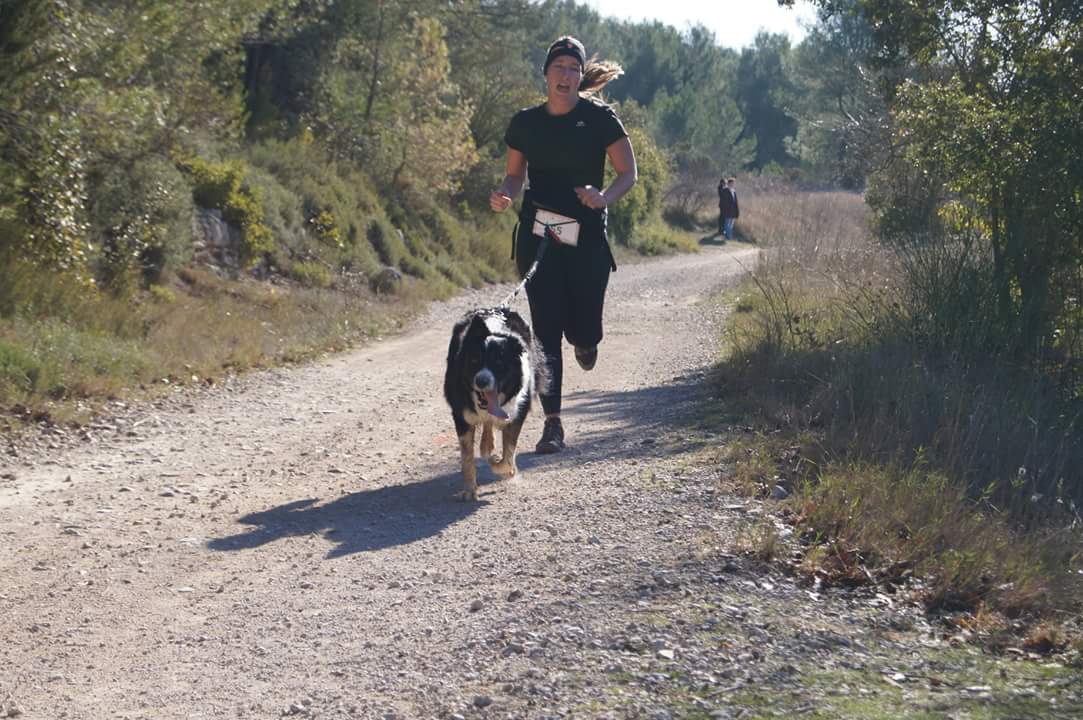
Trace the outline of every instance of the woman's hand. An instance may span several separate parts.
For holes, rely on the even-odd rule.
[[[498,212],[502,212],[512,205],[512,199],[510,196],[498,189],[498,190],[493,191],[490,197],[490,206],[493,211]]]
[[[608,203],[603,193],[598,189],[590,185],[580,187],[576,187],[575,190],[579,200],[584,206],[594,209],[603,209],[607,207]]]
[[[506,168],[506,174],[502,182],[490,195],[490,207],[495,212],[503,212],[511,206],[515,197],[519,194],[525,183],[527,172],[527,163],[525,155],[521,152],[509,147],[507,151]]]

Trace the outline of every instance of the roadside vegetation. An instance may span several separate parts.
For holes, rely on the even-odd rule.
[[[1068,648],[1073,632],[1043,624],[1078,618],[1083,558],[1078,512],[1083,438],[1074,425],[1083,409],[1083,398],[1061,394],[1043,373],[983,353],[974,358],[930,343],[925,335],[934,317],[912,315],[913,294],[935,279],[905,264],[872,237],[864,200],[858,195],[770,192],[747,197],[746,232],[771,239],[762,259],[735,297],[726,358],[716,372],[719,405],[712,415],[755,430],[733,444],[722,459],[734,484],[746,493],[781,499],[780,513],[803,541],[802,560],[794,567],[811,587],[876,585],[916,597],[930,609],[995,642],[1022,642],[1045,651]],[[779,554],[777,532],[761,532],[750,550],[770,560]],[[799,209],[797,214],[778,221],[783,205]]]
[[[738,488],[782,501],[780,511],[803,545],[794,568],[811,587],[867,585],[916,599],[959,631],[989,644],[1039,652],[1073,650],[1079,658],[1083,579],[1083,376],[1080,302],[1083,277],[1079,105],[1065,99],[1083,88],[1076,59],[1083,31],[1078,12],[1056,4],[949,2],[927,12],[903,1],[818,2],[830,39],[817,67],[825,91],[833,87],[848,120],[829,131],[845,143],[865,180],[863,194],[795,193],[769,188],[744,200],[741,227],[768,249],[735,300],[727,354],[717,371],[720,404],[709,413],[753,430],[754,441],[734,444],[725,461]],[[777,534],[761,532],[751,551],[768,558],[778,553]]]

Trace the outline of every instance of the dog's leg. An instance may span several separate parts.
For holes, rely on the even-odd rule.
[[[480,456],[490,462],[495,449],[495,442],[492,423],[486,423],[483,424],[483,429],[480,444]]]
[[[460,496],[460,500],[467,501],[477,501],[477,493],[476,470],[474,456],[475,426],[469,426],[459,437],[464,488]]]
[[[523,420],[521,419],[510,423],[502,428],[502,456],[498,463],[491,464],[492,471],[503,478],[510,478],[517,474],[516,457],[517,442],[523,425]]]

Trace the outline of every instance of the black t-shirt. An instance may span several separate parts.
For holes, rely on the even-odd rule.
[[[591,185],[599,189],[603,187],[606,151],[611,144],[628,135],[624,127],[610,106],[588,98],[580,98],[575,107],[565,115],[553,116],[546,111],[544,104],[521,110],[513,116],[505,136],[505,144],[525,155],[528,163],[529,197],[534,202],[571,216],[579,216],[586,209],[579,201],[574,191],[575,187]]]

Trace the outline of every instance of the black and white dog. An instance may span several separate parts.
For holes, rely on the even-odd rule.
[[[451,410],[460,447],[464,487],[461,498],[465,500],[477,500],[477,489],[474,444],[477,426],[482,426],[480,454],[487,458],[493,471],[503,479],[516,475],[516,447],[523,423],[531,407],[533,394],[541,389],[547,381],[540,348],[536,347],[529,326],[517,313],[504,307],[473,310],[466,314],[454,327],[450,341],[443,392]],[[502,431],[502,457],[495,457],[494,425]]]

